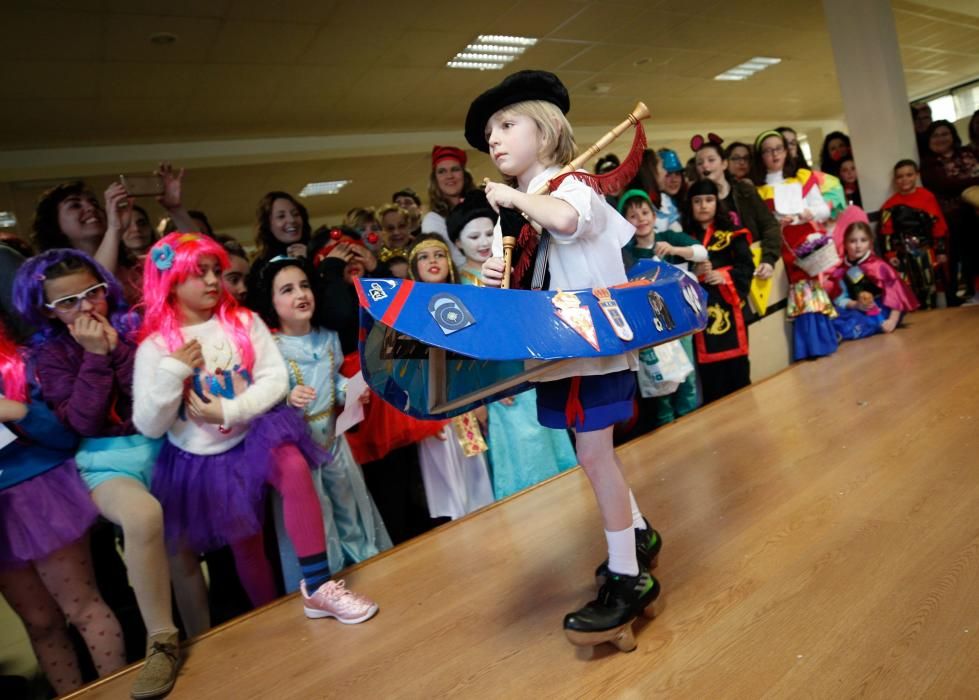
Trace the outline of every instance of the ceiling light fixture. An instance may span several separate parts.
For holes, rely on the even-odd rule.
[[[723,81],[744,80],[758,72],[781,62],[781,58],[767,57],[757,57],[757,56],[715,76],[715,80]]]
[[[0,211],[0,228],[15,228],[17,224],[17,218],[13,211]]]
[[[352,181],[350,180],[338,180],[336,181],[312,182],[306,184],[300,192],[299,196],[304,198],[313,196],[337,194],[340,190]]]
[[[536,44],[538,39],[530,37],[522,37],[498,35],[479,35],[476,40],[470,43],[445,64],[450,68],[478,70],[499,70],[522,55],[526,49]]]

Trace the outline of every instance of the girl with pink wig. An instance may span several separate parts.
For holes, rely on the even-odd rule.
[[[346,624],[364,622],[377,612],[377,605],[330,579],[322,517],[309,466],[320,464],[326,456],[310,436],[300,413],[283,404],[289,387],[285,363],[264,321],[238,304],[222,284],[221,273],[230,264],[223,246],[202,235],[173,233],[151,247],[144,269],[144,319],[134,372],[134,421],[141,432],[152,437],[167,435],[153,474],[152,490],[163,506],[167,544],[172,550],[208,551],[229,544],[233,550],[240,579],[256,607],[277,597],[271,569],[264,553],[262,530],[263,501],[269,485],[282,495],[285,525],[303,572],[302,590],[307,618],[333,617]]]

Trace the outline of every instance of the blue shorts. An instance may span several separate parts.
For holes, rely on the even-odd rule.
[[[636,389],[636,374],[629,369],[608,374],[579,376],[536,384],[538,420],[543,426],[556,429],[574,428],[579,432],[597,431],[631,418],[634,410],[633,400]]]
[[[80,474],[90,491],[102,483],[115,478],[124,477],[135,479],[149,489],[154,465],[163,443],[163,439],[151,439],[139,434],[98,438],[83,438],[75,458]]]

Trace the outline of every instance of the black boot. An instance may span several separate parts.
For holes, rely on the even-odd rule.
[[[649,608],[660,592],[659,582],[645,570],[637,576],[626,576],[610,572],[605,583],[600,589],[596,599],[588,603],[582,608],[565,616],[563,624],[568,640],[577,645],[590,646],[610,641],[623,651],[630,651],[636,647],[631,628],[632,621]]]
[[[645,530],[635,529],[636,554],[640,572],[656,568],[656,560],[662,547],[662,540],[660,534],[652,528],[647,520],[643,518],[646,528]],[[595,575],[599,585],[603,583],[608,573],[608,561],[607,559],[596,568]]]

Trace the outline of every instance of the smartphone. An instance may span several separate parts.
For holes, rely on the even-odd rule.
[[[119,180],[122,185],[126,188],[128,194],[133,197],[139,197],[158,196],[164,194],[164,186],[162,178],[157,175],[120,175]]]

